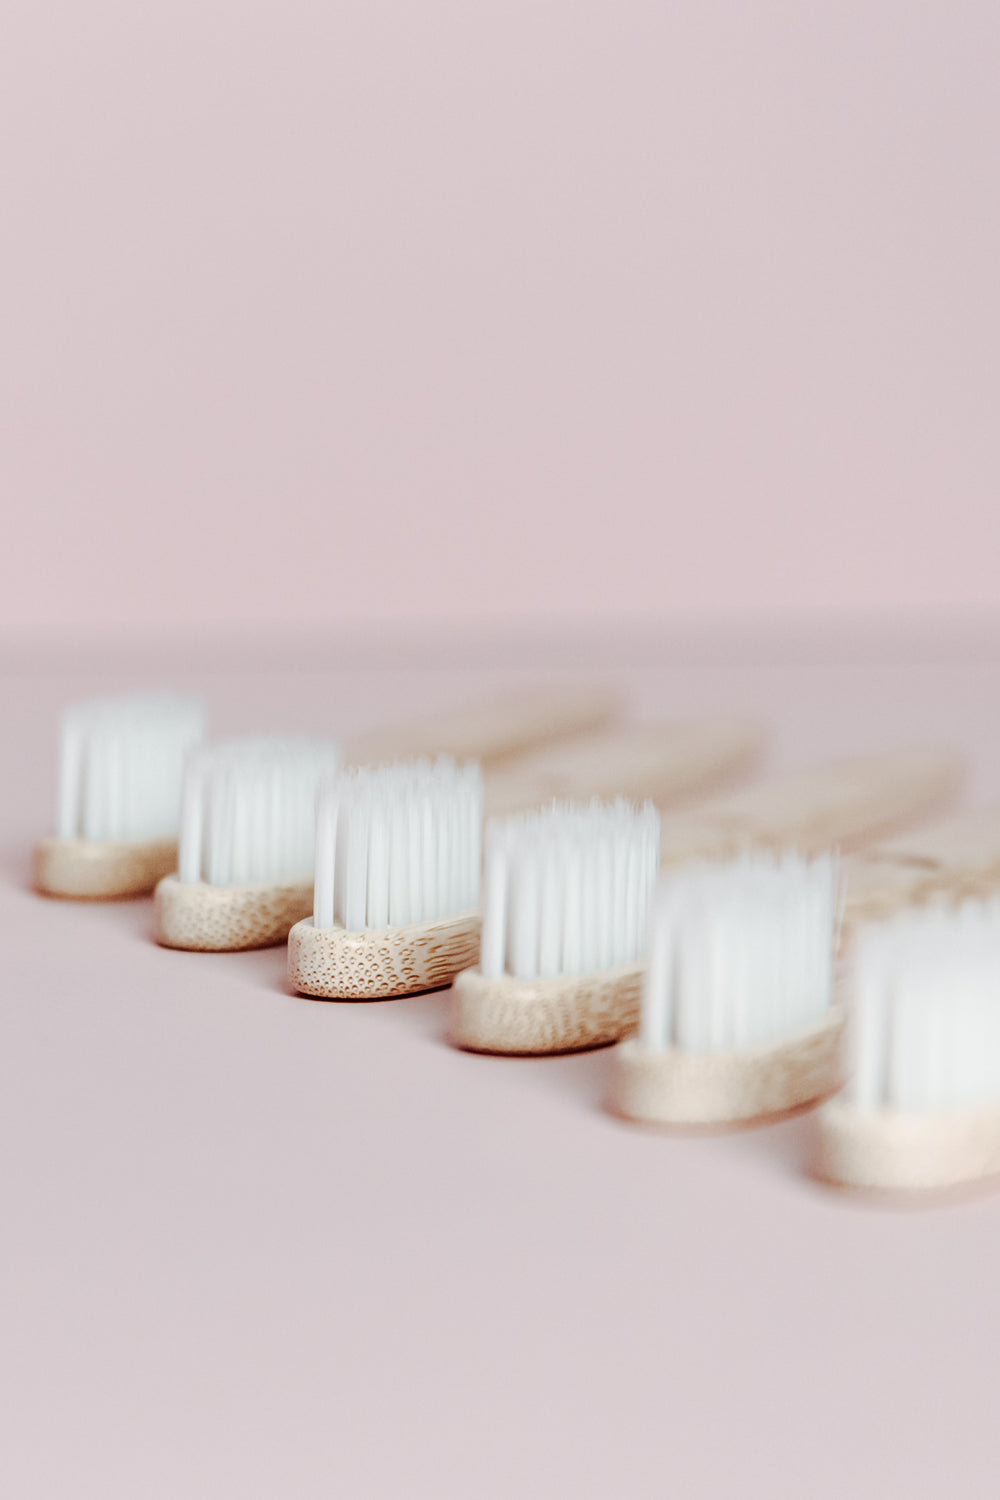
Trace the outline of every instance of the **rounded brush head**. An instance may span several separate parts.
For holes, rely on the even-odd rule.
[[[821,1174],[845,1186],[892,1192],[933,1191],[957,1186],[1000,1173],[1000,900],[968,902],[958,908],[930,907],[904,913],[860,932],[854,956],[852,1009],[847,1042],[848,1080],[843,1094],[820,1112]]]
[[[73,840],[50,837],[39,841],[34,851],[34,885],[44,895],[73,900],[111,900],[150,895],[162,877],[177,868],[177,839],[135,842],[100,840]]]
[[[317,930],[311,916],[297,922],[289,933],[289,981],[294,991],[310,997],[347,1000],[395,999],[447,986],[479,954],[480,918],[476,911],[457,916],[394,927],[352,931],[339,927]]]
[[[454,979],[449,1037],[455,1046],[471,1051],[515,1056],[552,1055],[604,1046],[617,1040],[637,1019],[642,968],[635,962],[584,975],[562,975],[545,979],[521,980],[507,974],[485,978],[477,968],[467,968]]]
[[[679,1126],[700,1125],[734,1125],[775,1116],[824,1099],[841,1086],[844,1009],[834,1005],[824,1019],[794,1037],[736,1051],[689,1053],[676,1048],[663,1052],[650,1050],[634,1036],[623,1039],[615,1053],[614,1105],[624,1118],[647,1123]]]
[[[291,929],[312,907],[313,887],[311,880],[285,885],[214,886],[206,883],[185,884],[173,872],[160,880],[156,888],[157,940],[162,946],[201,952],[241,951],[279,945],[285,942]]]
[[[832,997],[837,908],[837,863],[828,855],[810,862],[797,855],[751,854],[727,863],[698,865],[662,880],[650,920],[638,1031],[616,1050],[615,1107],[628,1118],[654,1123],[684,1125],[737,1123],[780,1113],[820,1099],[840,1086],[843,1013]]]
[[[204,715],[199,701],[168,695],[143,695],[82,703],[64,711],[60,727],[56,833],[40,841],[35,850],[35,885],[42,893],[73,899],[112,899],[148,894],[163,875],[176,867],[182,774],[186,754],[201,739]]]
[[[185,772],[177,871],[160,881],[156,893],[158,941],[165,946],[198,951],[231,951],[270,946],[284,942],[292,925],[311,909],[317,788],[337,763],[337,746],[325,741],[276,736],[235,739],[196,752],[190,757]]]
[[[325,998],[348,999],[396,998],[445,985],[478,954],[482,779],[478,764],[456,765],[450,758],[352,770],[327,785],[317,811],[314,915],[297,923],[289,935],[289,981],[299,993]]]
[[[509,1054],[552,1053],[602,1045],[616,1039],[634,1022],[638,1001],[641,949],[647,908],[659,861],[659,816],[650,804],[638,809],[621,800],[611,803],[555,804],[541,812],[491,820],[487,828],[482,945],[479,968],[458,975],[453,990],[451,1036],[456,1045],[472,1050]]]

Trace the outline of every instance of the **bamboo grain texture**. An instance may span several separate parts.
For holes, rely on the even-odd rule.
[[[454,1045],[467,1050],[510,1055],[546,1055],[589,1048],[613,1042],[627,1029],[637,1023],[642,969],[637,963],[582,976],[565,976],[524,982],[509,975],[485,978],[474,967],[457,975],[451,992],[449,1036]]]
[[[279,945],[285,942],[291,927],[312,909],[313,886],[311,881],[287,886],[254,885],[229,887],[198,883],[182,883],[172,874],[161,880],[156,890],[156,940],[163,946],[192,951],[209,952],[243,951]]]
[[[298,922],[289,933],[288,974],[290,986],[301,994],[329,999],[366,1000],[398,998],[448,986],[460,971],[478,959],[481,922],[479,912],[424,923],[362,931],[347,931],[341,926],[317,930],[310,916]]]

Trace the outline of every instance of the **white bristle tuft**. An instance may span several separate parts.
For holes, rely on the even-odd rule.
[[[660,817],[650,803],[640,809],[621,800],[607,804],[557,804],[538,812],[491,820],[487,828],[480,972],[491,979],[506,972],[523,981],[591,973],[636,962],[640,955],[648,904],[659,867]]]
[[[338,923],[349,931],[404,926],[462,915],[476,910],[479,905],[482,813],[482,775],[477,763],[458,765],[445,756],[433,762],[423,760],[350,770],[327,785],[319,802],[317,821],[314,926],[325,931]]]
[[[861,931],[854,951],[853,1004],[848,1031],[848,1097],[859,1109],[912,1113],[955,1112],[1000,1104],[1000,899],[987,902],[971,901],[956,909],[930,907],[907,912]]]
[[[837,865],[832,855],[810,860],[795,854],[748,853],[731,862],[698,864],[663,879],[657,891],[649,923],[639,1029],[642,1044],[653,1051],[675,1047],[692,1052],[730,1051],[775,1043],[821,1023],[831,1004],[837,912]]]
[[[139,843],[177,838],[183,769],[186,753],[202,739],[205,714],[199,701],[181,697],[154,694],[84,703],[67,709],[61,717],[56,832],[59,839]]]
[[[190,756],[185,771],[179,851],[178,878],[183,883],[203,882],[222,887],[262,884],[280,886],[305,883],[311,880],[315,856],[316,801],[319,784],[337,768],[337,745],[296,737],[261,736],[236,739],[198,750]]]

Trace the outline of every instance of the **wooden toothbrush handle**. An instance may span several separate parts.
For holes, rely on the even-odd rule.
[[[480,760],[487,767],[535,746],[579,734],[588,733],[611,723],[622,711],[621,691],[608,683],[518,691],[477,706],[442,713],[413,723],[375,732],[347,745],[345,764],[372,764],[425,755],[448,754],[456,758]]]
[[[699,722],[614,727],[530,751],[487,772],[485,780],[485,807],[487,815],[502,815],[538,807],[554,799],[572,801],[620,797],[639,802],[649,799],[659,806],[671,805],[749,769],[759,754],[764,736],[756,725],[741,722],[707,721]]]
[[[961,776],[961,761],[951,753],[926,751],[854,758],[768,779],[701,804],[697,809],[664,818],[661,847],[663,862],[668,865],[698,858],[728,858],[745,848],[794,849],[811,855],[831,848],[852,849],[930,814],[955,795]]]
[[[845,862],[847,885],[845,919],[849,924],[884,917],[907,906],[916,905],[939,896],[955,899],[996,894],[1000,889],[1000,806],[935,822],[902,837],[883,842]]]

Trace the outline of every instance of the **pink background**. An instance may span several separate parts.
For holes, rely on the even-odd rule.
[[[0,55],[0,640],[51,634],[52,651],[0,651],[0,1188],[5,1216],[0,1244],[0,1491],[23,1500],[260,1500],[676,1497],[680,1500],[930,1500],[995,1492],[999,1196],[906,1213],[841,1199],[811,1180],[812,1117],[735,1135],[671,1138],[626,1128],[605,1110],[609,1054],[518,1061],[461,1056],[445,1044],[446,996],[367,1006],[310,1004],[285,992],[283,953],[180,955],[153,946],[148,901],[84,908],[29,892],[30,845],[51,823],[55,716],[67,699],[161,683],[204,692],[216,734],[283,726],[349,735],[549,672],[619,673],[639,718],[752,712],[773,730],[772,768],[868,749],[952,742],[970,758],[969,805],[1000,796],[997,624],[938,630],[940,618],[998,606],[1000,9],[983,3],[570,0],[4,0]],[[879,611],[923,618],[919,629],[858,625]]]
[[[0,632],[48,624],[443,616],[864,609],[997,604],[998,387],[1000,224],[1000,12],[992,1],[841,0],[837,5],[489,0],[147,0],[6,0],[0,61],[0,482],[7,518],[0,570]]]

